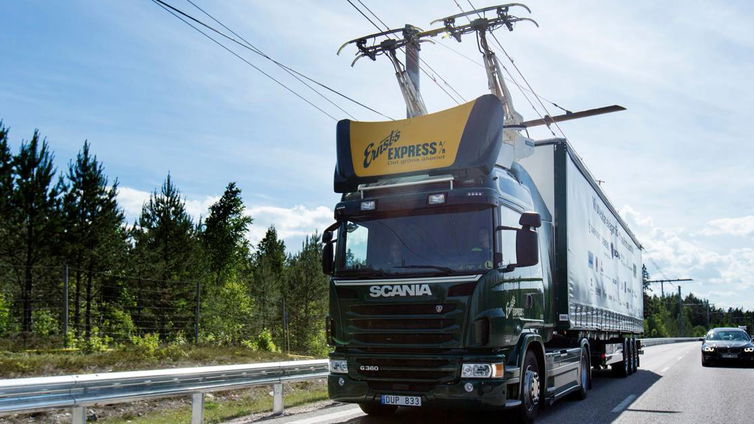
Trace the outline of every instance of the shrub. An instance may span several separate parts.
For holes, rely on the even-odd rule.
[[[142,355],[147,357],[151,357],[155,356],[155,354],[159,347],[159,335],[155,333],[149,333],[142,336],[132,336],[130,340],[132,344],[132,350],[133,350]]]
[[[35,335],[42,337],[48,337],[58,332],[59,326],[58,321],[49,310],[41,309],[33,311],[32,320],[32,330]]]
[[[127,312],[112,306],[107,306],[104,314],[106,317],[102,324],[103,333],[107,335],[117,342],[129,341],[136,331],[136,327],[131,317]]]
[[[271,332],[266,329],[259,333],[255,339],[241,341],[241,345],[245,347],[254,351],[280,352],[280,350],[275,344],[272,338]]]
[[[10,321],[10,307],[6,301],[2,293],[0,293],[0,336],[3,336],[9,332],[11,324]]]

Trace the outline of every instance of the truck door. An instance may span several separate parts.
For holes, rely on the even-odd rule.
[[[506,315],[519,319],[522,329],[534,329],[539,330],[543,325],[544,316],[542,268],[541,263],[535,266],[523,267],[518,267],[511,271],[504,274],[505,284],[513,289],[509,301],[512,305],[506,305]],[[503,260],[502,266],[516,263],[516,235],[515,231],[498,231],[499,240],[498,244]],[[519,227],[519,220],[523,211],[515,209],[510,206],[504,205],[499,208],[501,225],[511,227]]]

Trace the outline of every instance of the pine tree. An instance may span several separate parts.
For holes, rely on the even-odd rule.
[[[282,318],[283,284],[284,286],[283,275],[286,260],[285,245],[283,241],[279,239],[275,228],[271,225],[257,247],[257,251],[254,257],[254,268],[251,292],[257,307],[258,320],[261,330],[271,330],[276,343],[282,344]]]
[[[9,204],[13,186],[13,172],[12,168],[13,164],[13,157],[11,153],[8,138],[8,128],[4,126],[2,121],[0,121],[0,222],[5,222],[8,218],[8,214]],[[2,240],[2,228],[0,228],[0,240]]]
[[[140,267],[139,272],[141,279],[137,293],[138,304],[137,324],[145,331],[157,331],[163,341],[167,338],[168,332],[174,330],[187,332],[193,323],[193,312],[195,303],[194,290],[196,281],[202,277],[198,274],[202,264],[199,248],[198,231],[186,210],[184,201],[169,174],[159,192],[155,191],[143,207],[142,212],[132,233],[134,244],[133,254]]]
[[[53,157],[48,148],[46,140],[40,141],[39,131],[35,131],[31,141],[22,143],[19,153],[13,158],[13,169],[15,176],[15,182],[10,198],[10,216],[8,220],[9,235],[8,239],[13,263],[22,266],[22,275],[20,280],[22,311],[22,331],[29,333],[32,328],[32,297],[35,286],[34,268],[51,256],[59,226],[59,218],[57,192],[52,182],[56,171],[53,165]]]
[[[317,355],[326,354],[327,349],[324,329],[325,317],[327,313],[328,289],[328,278],[321,270],[321,260],[322,250],[318,234],[306,237],[302,244],[302,250],[290,259],[289,269],[286,275],[286,297],[290,319],[290,336],[292,349]]]
[[[94,286],[103,280],[100,274],[111,269],[117,258],[122,257],[125,245],[123,232],[124,216],[117,203],[117,180],[110,187],[102,165],[95,156],[91,156],[89,143],[85,142],[75,161],[69,164],[65,180],[61,181],[60,190],[64,193],[62,207],[65,232],[65,253],[68,263],[72,266],[75,284],[74,309],[74,323],[78,334],[81,320],[81,290],[83,284],[85,289],[84,304],[85,338],[90,339],[92,327],[92,310],[96,294],[105,295],[106,289]]]
[[[205,222],[202,236],[204,248],[208,259],[209,269],[213,276],[214,287],[220,287],[231,271],[239,266],[242,260],[249,255],[249,243],[245,237],[248,230],[253,221],[251,217],[244,215],[245,208],[241,196],[241,191],[236,185],[234,181],[227,185],[222,197],[210,207],[210,213]]]

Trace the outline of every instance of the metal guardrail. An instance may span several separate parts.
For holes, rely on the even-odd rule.
[[[641,345],[645,347],[648,346],[652,346],[664,344],[668,344],[686,342],[690,342],[697,341],[700,339],[697,337],[684,337],[680,338],[660,338],[640,339]]]
[[[283,410],[283,383],[327,377],[329,371],[327,359],[268,363],[125,372],[0,380],[0,415],[55,409],[72,409],[72,424],[84,424],[86,420],[86,407],[181,395],[192,395],[192,424],[203,423],[205,393],[265,385],[273,385],[273,413],[280,414]]]
[[[328,376],[328,360],[307,360],[270,363],[155,370],[0,380],[0,415],[56,409],[72,409],[72,424],[84,424],[86,420],[86,407],[173,396],[192,395],[192,424],[201,424],[204,420],[204,393],[264,385],[273,385],[273,413],[283,413],[283,383],[321,378]],[[642,347],[699,340],[693,338],[665,338],[641,339]]]

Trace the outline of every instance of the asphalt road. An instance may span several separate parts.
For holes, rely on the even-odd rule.
[[[541,412],[538,423],[547,424],[590,423],[705,423],[754,423],[754,367],[735,365],[706,368],[701,367],[700,342],[646,347],[638,373],[626,378],[613,377],[609,372],[596,373],[592,388],[586,400],[563,399]],[[418,408],[400,408],[393,418],[372,418],[365,416],[357,406],[351,405],[333,404],[307,413],[262,420],[266,424],[309,424],[332,423],[364,424],[411,423],[473,423],[477,424],[506,422],[505,417],[499,414],[477,414],[466,411],[429,411]]]

